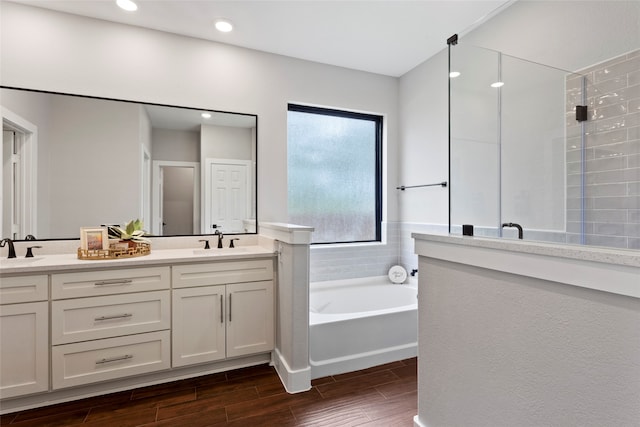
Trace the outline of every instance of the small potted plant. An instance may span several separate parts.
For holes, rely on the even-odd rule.
[[[139,219],[132,220],[126,224],[124,228],[117,226],[108,226],[108,234],[110,238],[118,239],[122,243],[127,243],[129,248],[135,248],[138,243],[150,244],[150,240],[146,238],[147,232],[143,228],[143,222]]]

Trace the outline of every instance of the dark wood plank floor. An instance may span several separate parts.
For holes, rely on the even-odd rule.
[[[66,403],[0,416],[1,426],[100,426],[117,427],[140,426],[187,426],[191,427],[218,426],[358,426],[409,427],[413,425],[413,417],[417,412],[417,361],[413,358],[350,373],[313,380],[311,391],[295,394],[286,393],[274,369],[266,365],[247,368]]]

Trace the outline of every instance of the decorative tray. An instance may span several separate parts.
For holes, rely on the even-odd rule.
[[[149,243],[138,242],[133,246],[129,246],[128,248],[124,248],[119,245],[112,245],[109,249],[87,250],[79,248],[77,250],[77,258],[83,260],[111,260],[116,259],[138,257],[148,255],[151,253],[151,248]]]

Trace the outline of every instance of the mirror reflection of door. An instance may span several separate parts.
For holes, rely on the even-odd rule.
[[[248,186],[250,179],[250,161],[214,159],[207,158],[206,162],[205,211],[205,224],[211,233],[215,228],[220,229],[224,233],[239,233],[245,231],[244,221],[249,218],[250,199],[251,195]]]
[[[37,141],[37,127],[22,117],[2,107],[2,151],[0,157],[2,164],[1,194],[2,208],[0,215],[0,238],[23,239],[29,234],[37,234],[35,208],[37,175],[35,160],[32,154],[36,151]]]
[[[20,206],[19,199],[20,195],[19,188],[19,179],[20,175],[17,148],[17,136],[15,131],[3,129],[2,150],[3,167],[2,210],[2,236],[14,239],[18,238],[18,232],[20,227],[19,220],[19,210]]]
[[[198,233],[200,220],[199,185],[200,178],[199,167],[197,163],[188,162],[154,161],[153,188],[154,217],[151,232],[155,235],[187,235]]]

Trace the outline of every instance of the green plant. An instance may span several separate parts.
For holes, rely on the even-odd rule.
[[[108,233],[110,237],[115,238],[122,240],[133,240],[131,241],[150,243],[149,239],[146,238],[147,232],[143,230],[143,222],[139,219],[129,221],[124,228],[117,226],[108,226]]]

